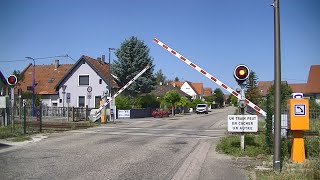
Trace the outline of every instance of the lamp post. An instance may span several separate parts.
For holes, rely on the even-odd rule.
[[[108,48],[108,53],[109,57],[108,55],[109,70],[110,78],[109,76],[108,81],[109,97],[113,96],[112,95],[111,80],[112,76],[111,78],[112,74],[111,76],[111,51],[113,50],[117,50],[114,48]],[[110,115],[108,119],[109,119],[110,122],[111,118],[111,105],[109,102],[109,106],[108,104],[110,111]]]
[[[33,60],[33,71],[32,86],[32,116],[34,116],[34,108],[35,102],[34,103],[35,90],[34,92],[35,86],[35,59],[31,57],[27,57],[25,58]]]
[[[66,92],[65,91],[67,87],[67,85],[63,85],[62,88],[63,104],[63,118],[65,115],[65,94]]]

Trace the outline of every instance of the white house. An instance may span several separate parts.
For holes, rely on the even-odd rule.
[[[90,57],[83,55],[74,65],[70,64],[59,64],[59,60],[55,60],[54,65],[38,65],[34,67],[30,64],[21,72],[24,74],[25,78],[19,82],[16,89],[21,89],[22,91],[26,91],[32,87],[33,72],[35,72],[35,94],[41,95],[42,103],[50,107],[65,107],[69,105],[71,107],[85,107],[87,104],[89,108],[99,107],[99,103],[104,91],[106,91],[111,83],[112,94],[114,90],[119,88],[117,83],[113,77],[109,72],[109,64],[105,63],[105,58],[104,54],[101,58],[94,59]]]

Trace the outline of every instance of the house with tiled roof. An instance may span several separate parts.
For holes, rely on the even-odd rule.
[[[316,101],[316,102],[320,104],[320,65],[312,65],[310,68],[309,72],[308,79],[307,83],[292,84],[288,84],[287,81],[282,81],[282,83],[287,83],[291,89],[293,93],[303,93],[305,97],[313,97]],[[266,97],[267,93],[269,89],[273,84],[273,81],[262,81],[258,82],[258,88],[260,92],[263,97]]]
[[[204,95],[204,92],[203,83],[196,83],[187,81],[183,82],[175,81],[173,82],[169,83],[175,87],[180,87],[180,91],[181,90],[192,97],[192,99],[197,99],[195,98],[203,99]]]
[[[6,79],[0,70],[0,96],[4,96],[5,94],[6,89],[7,85],[7,83]]]
[[[212,95],[212,88],[208,87],[205,87],[204,90],[204,97],[207,97]]]
[[[85,107],[87,104],[89,108],[98,107],[100,101],[103,94],[110,82],[112,90],[119,88],[115,79],[109,72],[109,64],[105,62],[105,57],[103,56],[96,59],[84,55],[74,64],[59,64],[59,60],[55,60],[54,64],[50,65],[35,65],[37,66],[28,65],[22,72],[24,75],[24,79],[18,82],[17,88],[21,88],[23,91],[27,91],[32,85],[33,72],[35,72],[35,94],[40,94],[42,103],[50,107],[65,107],[69,105],[71,107]]]
[[[157,97],[159,97],[164,96],[166,92],[173,90],[177,91],[179,95],[186,97],[189,99],[191,99],[191,96],[182,91],[181,91],[179,87],[175,87],[171,85],[156,85],[152,91],[149,93],[152,94]]]
[[[70,106],[81,107],[87,106],[90,108],[95,108],[99,107],[100,102],[104,92],[111,86],[111,94],[114,94],[115,90],[120,88],[119,87],[115,77],[109,72],[109,64],[105,62],[105,56],[99,57],[96,59],[83,55],[68,71],[60,80],[56,85],[55,88],[59,95],[59,97],[63,97],[63,87],[66,87],[65,93],[69,93],[70,101]],[[63,106],[62,105],[60,100],[59,107]]]
[[[40,95],[41,95],[41,99],[43,104],[50,106],[58,106],[59,102],[59,95],[54,88],[57,83],[65,74],[70,68],[73,64],[59,64],[59,60],[55,60],[53,64],[47,65],[36,65],[34,66],[30,63],[21,73],[21,75],[22,73],[24,78],[22,80],[18,80],[18,82],[15,89],[17,94],[17,92],[19,88],[22,92],[31,91],[32,93],[33,77],[35,82],[34,93]]]

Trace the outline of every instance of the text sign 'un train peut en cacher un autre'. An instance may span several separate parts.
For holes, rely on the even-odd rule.
[[[228,132],[257,132],[258,130],[258,116],[256,115],[228,115]]]

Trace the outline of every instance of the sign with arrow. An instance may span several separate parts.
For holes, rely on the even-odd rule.
[[[305,116],[306,115],[305,108],[306,110],[305,104],[295,104],[294,107],[294,115],[297,116]]]

